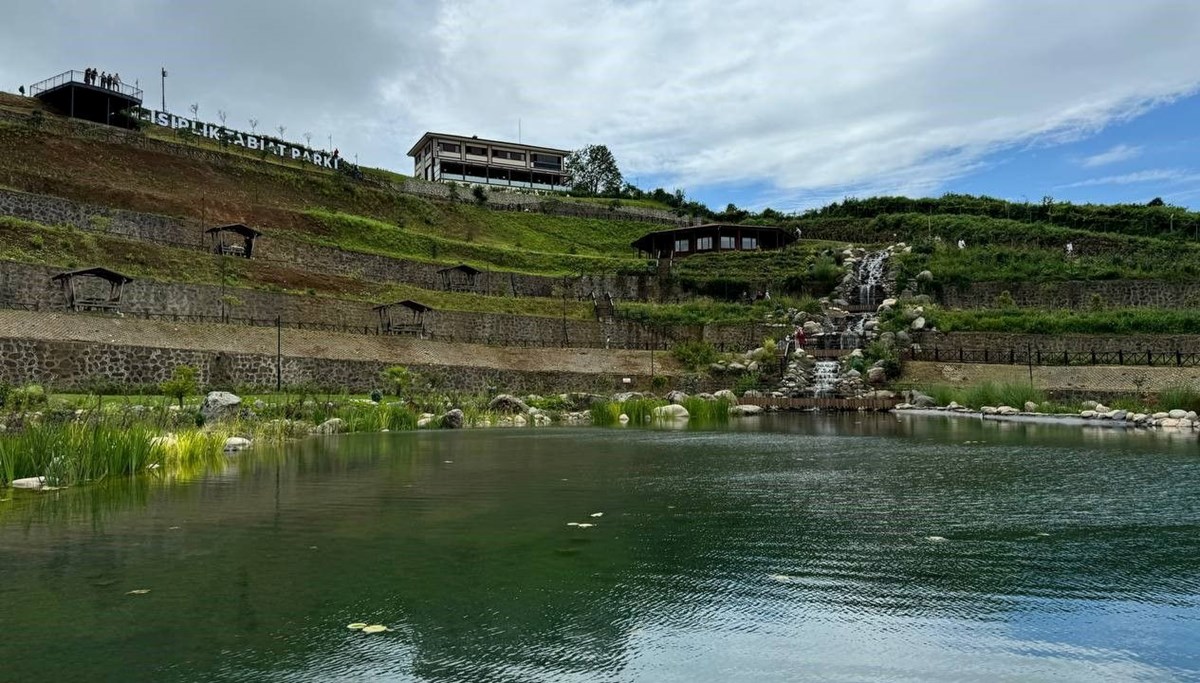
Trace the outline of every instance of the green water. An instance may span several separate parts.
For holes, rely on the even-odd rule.
[[[742,421],[723,431],[533,429],[367,435],[325,438],[241,455],[230,470],[193,482],[118,482],[51,493],[2,492],[0,506],[0,681],[888,681],[963,680],[1064,681],[1200,680],[1200,458],[1195,437],[886,416],[780,416]],[[375,636],[349,631],[349,622],[380,623],[393,630]]]

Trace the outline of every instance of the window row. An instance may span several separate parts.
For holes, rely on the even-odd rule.
[[[713,237],[698,237],[696,241],[695,251],[702,251],[713,250]],[[721,250],[732,250],[737,249],[737,238],[733,236],[720,236]],[[740,249],[745,250],[754,250],[758,248],[758,237],[742,237]],[[687,252],[691,250],[690,240],[685,238],[675,240],[674,251],[678,253]]]

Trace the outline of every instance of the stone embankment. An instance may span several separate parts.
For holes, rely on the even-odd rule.
[[[1191,431],[1200,431],[1200,418],[1195,411],[1176,409],[1151,413],[1137,412],[1110,408],[1094,401],[1084,402],[1089,407],[1077,413],[1054,413],[1040,412],[1036,403],[1028,402],[1021,408],[1006,406],[985,406],[975,409],[952,402],[945,406],[935,406],[932,398],[914,391],[910,396],[910,401],[896,406],[895,410],[901,412],[948,414],[976,418],[1021,421],[1058,421],[1066,423],[1080,423],[1121,427]]]

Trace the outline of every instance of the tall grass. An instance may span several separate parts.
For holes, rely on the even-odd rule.
[[[98,424],[70,423],[66,424],[38,424],[26,426],[21,432],[0,439],[0,468],[7,484],[18,478],[45,476],[48,484],[65,485],[112,476],[121,476],[143,471],[153,464],[161,464],[165,454],[163,446],[152,443],[153,433],[144,427],[118,428]]]
[[[1162,390],[1157,397],[1158,407],[1163,410],[1179,409],[1200,412],[1200,390],[1188,385],[1175,385]]]
[[[945,406],[952,402],[968,407],[978,409],[988,405],[993,407],[1008,406],[1020,409],[1027,402],[1041,404],[1047,401],[1045,393],[1024,383],[1003,383],[985,382],[980,384],[964,387],[955,387],[944,385],[934,385],[921,390],[936,401],[938,405]]]
[[[727,399],[707,400],[696,397],[688,397],[679,403],[688,411],[691,424],[706,425],[719,425],[726,424],[730,418],[729,410],[733,403]]]

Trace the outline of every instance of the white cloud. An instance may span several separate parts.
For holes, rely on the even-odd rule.
[[[1110,185],[1129,185],[1153,182],[1169,184],[1176,184],[1200,180],[1200,174],[1177,169],[1151,169],[1131,173],[1094,178],[1059,186],[1061,189],[1069,188],[1088,187]]]
[[[1139,157],[1143,149],[1141,146],[1132,146],[1124,144],[1118,144],[1103,152],[1083,158],[1079,164],[1086,168],[1092,168],[1128,160]]]
[[[108,67],[152,81],[147,98],[157,100],[157,66],[172,68],[167,95],[181,112],[194,100],[211,113],[222,107],[240,122],[250,115],[294,131],[312,130],[319,141],[330,131],[344,155],[358,153],[364,163],[406,170],[412,167],[404,152],[427,129],[514,138],[520,119],[525,141],[572,148],[596,141],[611,146],[627,174],[690,188],[720,186],[767,187],[759,203],[792,209],[802,197],[889,192],[933,193],[998,150],[1078,139],[1163,102],[1194,92],[1200,80],[1193,39],[1200,29],[1200,4],[1168,0],[1128,0],[1086,4],[967,0],[593,0],[465,0],[430,3],[210,0],[202,5],[131,0],[107,4],[72,0],[14,0],[0,29],[0,83],[30,82],[68,68]],[[137,40],[111,41],[113,30]]]

